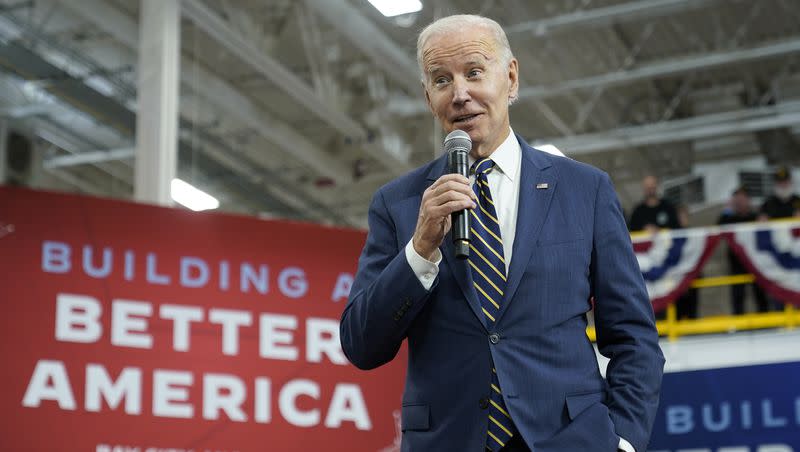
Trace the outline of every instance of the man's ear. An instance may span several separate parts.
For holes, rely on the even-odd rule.
[[[518,62],[515,57],[510,60],[508,68],[509,86],[509,101],[513,102],[517,100],[519,92]]]

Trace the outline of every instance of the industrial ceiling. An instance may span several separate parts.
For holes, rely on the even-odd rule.
[[[438,155],[443,135],[426,108],[415,60],[416,33],[435,18],[454,13],[479,13],[496,19],[506,29],[521,72],[520,100],[511,108],[512,127],[532,144],[552,143],[573,158],[598,166],[611,174],[624,205],[631,206],[639,198],[638,180],[647,173],[676,181],[710,165],[748,161],[767,166],[780,163],[800,164],[800,2],[796,0],[459,0],[425,1],[421,12],[386,19],[365,0],[182,0],[180,83],[179,176],[220,199],[223,211],[365,228],[368,202],[377,187]],[[35,149],[30,179],[23,185],[131,199],[136,115],[136,101],[139,2],[131,0],[1,1],[0,6],[0,119],[4,128],[32,137]]]

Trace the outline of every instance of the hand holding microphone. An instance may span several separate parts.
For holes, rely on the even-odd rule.
[[[469,232],[468,213],[465,209],[470,209],[476,206],[477,199],[469,184],[468,173],[468,155],[471,148],[471,141],[468,135],[460,130],[455,130],[445,138],[444,147],[448,155],[449,173],[438,178],[423,194],[418,219],[412,243],[416,252],[430,261],[454,222],[458,231],[454,228],[454,236],[457,257],[465,258],[468,254],[459,254],[460,250],[469,250]]]
[[[447,152],[449,168],[451,173],[459,174],[468,179],[469,175],[469,165],[468,156],[472,146],[471,139],[467,133],[461,130],[455,130],[448,134],[444,142],[445,151]],[[469,222],[470,218],[469,213],[466,208],[452,213],[452,238],[456,257],[462,259],[468,258],[469,254],[470,226]]]

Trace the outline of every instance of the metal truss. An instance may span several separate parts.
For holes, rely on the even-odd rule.
[[[670,59],[641,65],[629,70],[621,70],[580,79],[576,79],[560,83],[530,87],[520,89],[520,99],[539,99],[551,97],[576,90],[613,86],[679,74],[704,69],[786,55],[800,51],[800,38],[795,38],[773,43],[765,44],[737,50],[711,52],[700,55]]]
[[[201,67],[193,67],[191,71],[181,71],[181,81],[195,92],[207,98],[230,115],[237,118],[255,130],[267,141],[275,143],[295,158],[301,161],[319,173],[340,183],[345,183],[349,169],[341,162],[334,159],[290,126],[259,107],[230,84]],[[64,6],[99,27],[133,50],[138,49],[138,28],[135,22],[111,6],[100,0],[82,0],[78,2],[66,2]]]
[[[578,135],[571,137],[538,140],[532,144],[551,143],[571,156],[575,156],[613,150],[625,150],[641,146],[693,140],[731,134],[741,134],[784,127],[789,127],[800,123],[800,101],[788,101],[776,105],[751,108],[735,111],[700,116],[645,125],[619,128],[598,133]]]
[[[299,104],[344,135],[356,141],[367,141],[368,131],[345,112],[333,105],[326,99],[321,97],[301,79],[280,63],[256,47],[251,41],[229,26],[216,14],[197,0],[184,0],[182,4],[182,14],[211,36],[227,49],[241,58],[241,60],[249,64],[261,75],[272,81]],[[383,153],[378,160],[383,163],[390,172],[398,174],[409,170],[408,162],[391,152],[378,148]]]
[[[530,21],[505,27],[508,35],[530,33],[538,37],[561,32],[565,32],[581,28],[601,27],[625,22],[638,21],[644,19],[653,19],[682,12],[706,8],[723,0],[642,0],[585,10],[581,10],[553,17]]]

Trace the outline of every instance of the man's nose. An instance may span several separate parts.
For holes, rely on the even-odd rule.
[[[467,81],[457,77],[453,81],[453,97],[452,102],[455,104],[462,104],[466,102],[471,98]]]

